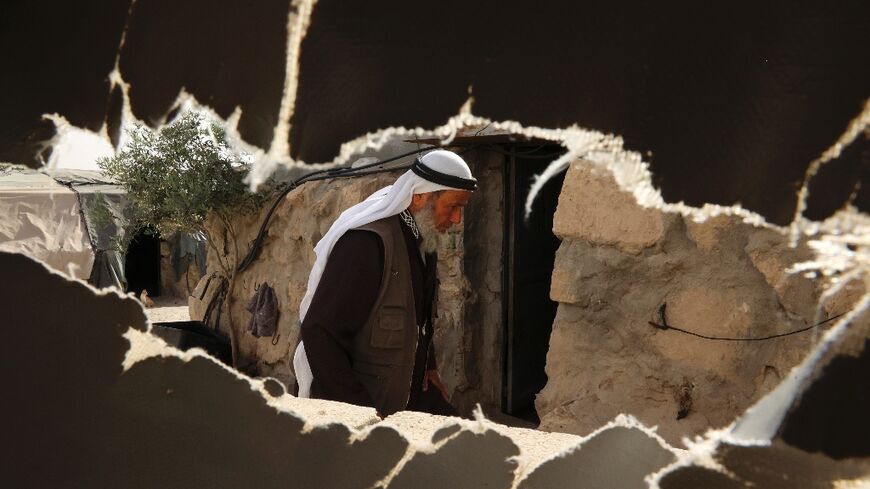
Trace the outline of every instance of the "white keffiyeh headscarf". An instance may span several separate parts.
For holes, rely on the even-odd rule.
[[[470,169],[461,157],[449,151],[435,150],[424,155],[418,161],[426,166],[406,171],[394,183],[375,192],[363,201],[349,208],[342,213],[315,247],[316,259],[309,276],[307,291],[300,305],[300,323],[304,322],[305,317],[326,265],[327,260],[336,242],[348,231],[381,219],[399,214],[410,205],[413,195],[445,190],[463,190],[457,186],[451,186],[451,177],[470,182],[474,182]],[[293,363],[299,388],[298,397],[309,398],[313,376],[303,344],[301,340],[294,354]]]

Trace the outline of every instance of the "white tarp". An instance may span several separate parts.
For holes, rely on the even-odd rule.
[[[94,254],[82,221],[79,204],[75,193],[46,175],[36,171],[18,171],[0,172],[0,250],[21,253],[40,260],[57,270],[83,280],[89,279],[94,260]]]

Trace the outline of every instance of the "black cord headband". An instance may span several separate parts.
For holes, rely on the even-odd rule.
[[[423,164],[420,158],[418,157],[411,168],[414,173],[424,179],[434,183],[462,190],[473,191],[477,189],[477,180],[473,178],[465,178],[440,172],[433,169]]]

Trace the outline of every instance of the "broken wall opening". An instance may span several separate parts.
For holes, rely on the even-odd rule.
[[[659,425],[661,435],[672,442],[725,424],[776,384],[812,344],[811,336],[795,336],[780,342],[737,346],[698,344],[696,339],[652,330],[648,323],[663,302],[669,302],[668,315],[678,324],[703,326],[730,335],[765,334],[796,328],[814,309],[818,283],[801,275],[786,274],[788,267],[812,256],[805,245],[791,251],[784,233],[727,213],[701,222],[679,212],[641,205],[634,194],[620,186],[613,166],[577,157],[571,160],[562,188],[550,191],[559,198],[559,210],[551,223],[541,222],[536,230],[553,230],[563,239],[554,265],[529,269],[553,278],[549,293],[559,303],[555,322],[543,321],[539,354],[546,355],[544,389],[527,387],[526,398],[534,399],[534,411],[506,406],[508,338],[503,307],[508,298],[503,278],[512,271],[503,256],[513,240],[505,237],[507,209],[522,209],[523,194],[508,200],[505,153],[548,152],[533,145],[552,141],[475,140],[471,124],[454,136],[451,148],[462,155],[480,181],[463,226],[439,238],[439,314],[434,328],[439,370],[452,402],[465,416],[480,402],[487,416],[506,424],[532,426],[539,415],[541,430],[586,434],[621,412],[629,412],[650,425]],[[243,307],[259,283],[268,282],[278,292],[280,313],[276,338],[256,338],[244,332],[239,336],[240,370],[251,375],[276,377],[290,390],[296,381],[290,363],[298,337],[298,305],[305,290],[314,246],[342,211],[395,180],[398,172],[362,178],[310,182],[293,190],[278,205],[259,259],[236,278],[237,286],[229,305],[237,327],[250,317]],[[414,150],[414,144],[431,142],[406,139],[408,132],[379,134],[376,146],[356,149],[344,161],[359,164]],[[240,242],[252,241],[266,210],[235,218]],[[202,317],[206,296],[191,299],[191,317]],[[527,176],[514,179],[518,188],[525,190],[536,170],[529,169]],[[528,362],[515,361],[513,372],[530,369]],[[226,314],[220,317],[219,331],[227,333]],[[693,404],[684,410],[684,390]],[[530,341],[515,341],[515,347],[527,348]],[[577,141],[562,140],[570,149]],[[527,136],[520,132],[509,136],[518,139]]]
[[[474,59],[474,66],[506,66],[507,71],[495,72],[483,70],[485,80],[497,80],[500,84],[487,86],[476,81],[470,84],[463,69],[445,70],[436,68],[440,73],[460,73],[461,80],[450,78],[450,93],[456,101],[461,101],[467,87],[473,84],[481,102],[479,113],[502,121],[507,118],[546,127],[562,127],[576,121],[584,126],[608,132],[627,135],[630,149],[655,151],[656,159],[654,165],[658,185],[670,203],[681,199],[695,205],[712,201],[726,204],[737,201],[747,202],[748,207],[773,217],[779,214],[780,219],[772,221],[784,224],[789,213],[775,212],[780,203],[790,196],[790,186],[783,190],[783,183],[789,183],[796,173],[793,164],[800,170],[807,160],[806,156],[815,154],[818,144],[806,144],[809,139],[826,144],[829,136],[838,129],[844,114],[851,114],[855,100],[864,100],[866,84],[861,82],[863,76],[847,76],[850,86],[862,88],[860,90],[843,90],[843,86],[812,83],[782,86],[782,80],[790,81],[791,75],[799,73],[795,80],[820,80],[819,73],[850,73],[854,75],[856,70],[830,68],[828,61],[838,63],[837,66],[848,68],[853,63],[852,51],[840,51],[841,45],[832,50],[833,55],[815,50],[802,50],[812,58],[794,57],[793,47],[801,43],[793,43],[794,36],[804,37],[808,32],[819,42],[805,44],[822,48],[831,45],[825,38],[839,40],[859,47],[862,43],[854,41],[854,32],[846,27],[861,29],[861,23],[841,22],[842,19],[855,19],[864,17],[844,9],[839,15],[827,15],[826,9],[823,15],[807,15],[804,9],[795,9],[791,15],[780,15],[780,7],[773,7],[773,16],[768,10],[764,15],[737,15],[749,20],[755,33],[761,32],[761,35],[744,36],[745,29],[734,29],[727,21],[710,31],[708,22],[685,22],[685,18],[675,15],[657,15],[674,23],[672,26],[648,22],[648,11],[634,10],[634,19],[639,19],[642,28],[639,30],[630,22],[626,24],[624,16],[616,15],[607,17],[615,20],[614,23],[601,23],[598,15],[562,16],[563,19],[591,19],[604,33],[611,32],[615,24],[616,28],[638,33],[644,49],[633,49],[629,44],[615,44],[607,40],[612,36],[598,36],[584,29],[553,29],[549,22],[527,22],[528,25],[544,26],[550,32],[563,32],[594,56],[595,59],[630,60],[623,64],[628,70],[628,76],[612,76],[613,72],[608,72],[609,63],[599,63],[606,68],[598,71],[598,78],[589,76],[590,72],[584,66],[590,63],[564,63],[565,53],[573,53],[578,59],[585,59],[580,50],[569,48],[567,43],[554,42],[551,35],[537,36],[548,44],[564,46],[559,50],[540,50],[528,41],[536,36],[528,35],[518,38],[522,48],[554,53],[557,63],[549,65],[555,69],[516,71],[517,50],[505,49],[505,44],[492,42],[492,37],[483,36],[489,42],[469,43],[478,46],[497,46],[498,53],[509,53],[509,56],[499,56],[508,62],[490,64],[488,56]],[[357,63],[340,63],[340,58],[335,57],[343,53],[356,59],[361,59],[358,50],[337,49],[325,56],[316,49],[330,46],[322,37],[312,36],[305,51],[307,57],[320,61],[329,70],[327,79],[331,85],[344,92],[348,86],[364,88],[358,91],[363,95],[352,100],[353,103],[333,103],[349,99],[323,89],[323,79],[314,78],[313,83],[302,83],[302,87],[314,87],[316,99],[312,97],[312,90],[299,92],[299,115],[294,125],[294,133],[304,134],[307,141],[300,142],[325,153],[327,159],[335,152],[316,138],[318,131],[334,130],[335,124],[300,123],[298,120],[307,114],[328,115],[324,108],[334,107],[346,113],[348,107],[357,107],[361,122],[335,137],[335,145],[351,136],[394,124],[416,124],[429,127],[453,112],[450,112],[455,105],[443,103],[444,98],[431,96],[425,99],[437,106],[438,112],[420,109],[420,87],[406,83],[401,76],[360,77]],[[705,49],[705,43],[694,43],[694,49],[699,52],[713,52],[728,56],[711,61],[705,56],[694,56],[699,64],[678,71],[691,74],[700,72],[700,78],[714,83],[697,83],[699,76],[671,77],[673,67],[693,58],[679,55],[672,47],[685,45],[684,40],[693,36],[699,28],[718,42],[709,45],[737,46],[740,50],[737,55],[729,49]],[[615,349],[621,340],[647,339],[650,335],[637,335],[629,330],[633,324],[644,326],[645,317],[619,318],[606,325],[601,334],[592,338],[599,342],[594,346]],[[550,90],[535,83],[529,83],[528,86],[536,86],[535,92],[552,95],[543,99],[550,102],[541,104],[541,97],[518,97],[518,90],[500,85],[504,80],[512,80],[520,86],[529,81],[521,76],[540,78],[536,72],[565,73],[562,68],[573,66],[581,81],[588,80],[587,83],[574,83],[566,76],[543,77],[542,81],[551,83],[557,89]],[[770,252],[763,246],[758,246],[758,239],[750,242],[750,257],[767,280],[777,282],[778,289],[780,268],[776,265],[766,266],[765,262],[776,261],[778,252]],[[692,234],[690,238],[701,247],[730,247],[723,254],[735,254],[731,241],[703,235],[710,232],[709,226],[701,226],[700,233],[694,233],[700,227],[686,222],[685,229],[677,222],[672,229],[676,235],[688,228]],[[665,63],[636,63],[635,58],[615,55],[595,43],[600,42],[618,47],[628,46],[630,53],[677,53],[672,59],[666,59]],[[414,56],[397,56],[382,45],[358,42],[357,45],[370,45],[371,51],[388,60],[405,59],[416,63],[419,52],[452,53],[450,49],[420,49],[408,43],[399,43],[403,49],[408,49]],[[589,311],[579,311],[590,304],[598,304],[590,301],[574,301],[572,297],[586,295],[582,286],[561,288],[565,303],[578,306],[574,309],[566,307],[564,317],[570,321],[571,315],[583,313],[589,319]],[[599,411],[602,404],[612,403],[614,384],[617,392],[621,387],[618,379],[604,378],[603,382],[586,390],[602,396],[597,406],[593,406]],[[376,89],[385,87],[396,102],[394,86],[412,93],[408,99],[412,102],[383,104]],[[773,365],[764,367],[761,374],[761,390],[778,381],[783,368]],[[671,347],[671,352],[682,354],[690,351],[694,344],[688,343],[683,351],[672,348],[677,342],[658,333],[653,338],[653,347]],[[339,11],[351,24],[374,33],[391,32],[391,29],[372,29],[370,24],[358,22],[359,16],[348,12],[343,4]],[[718,152],[711,156],[704,154],[710,146],[704,142],[726,140],[732,143],[724,146],[732,149],[732,154]],[[652,392],[653,396],[640,397],[644,401],[671,402],[662,390],[662,386],[648,385],[647,391]],[[347,30],[335,28],[335,24],[321,16],[314,25],[319,28],[321,25],[326,32],[341,34],[342,39],[347,39]],[[226,95],[209,96],[209,90],[193,90],[200,94],[200,100],[208,100],[216,107],[228,100]],[[393,119],[370,110],[372,107],[391,112],[409,106],[414,112],[411,120],[401,113],[386,114]],[[736,85],[743,89],[730,92],[715,89],[721,80],[740,80]],[[570,408],[579,412],[588,411],[579,400],[580,396],[565,399],[559,406],[574,405]],[[346,72],[352,80],[367,79],[373,84],[346,83],[335,67],[351,67]],[[394,39],[419,39],[428,41],[434,37],[417,34],[416,36],[387,35],[385,44],[393,42]],[[583,251],[595,251],[594,247],[584,247],[582,244],[575,244],[576,256],[569,247],[566,256],[583,257]],[[766,56],[764,65],[758,65],[759,46],[767,46],[764,50],[773,55],[769,64]],[[670,103],[676,98],[688,100],[691,110],[674,110],[677,104]],[[767,176],[768,178],[751,179],[757,184],[748,186],[753,192],[736,191],[747,188],[745,175]],[[614,253],[604,258],[615,258],[606,264],[625,263],[631,258]],[[642,365],[644,371],[658,373],[662,370],[655,362]],[[717,112],[715,108],[725,108],[733,117],[706,117]],[[615,98],[604,95],[594,87],[610,87],[616,95]],[[369,58],[366,64],[379,71],[385,63],[372,62],[378,58]],[[769,27],[772,25],[784,28],[785,35],[770,36],[769,33],[777,30]],[[395,25],[391,16],[374,15],[379,21]],[[742,96],[728,98],[714,97],[712,100],[708,94],[739,94]],[[668,36],[649,36],[644,29],[651,28]],[[619,79],[638,84],[629,86],[607,82]],[[660,262],[667,262],[660,252],[649,257]],[[104,70],[97,72],[98,83],[105,84]],[[649,283],[658,284],[655,281],[658,274],[641,275],[643,278],[651,278]],[[195,74],[202,65],[191,63],[188,68]],[[21,77],[19,81],[32,79],[51,80],[51,77]],[[825,93],[834,93],[837,104],[831,104]],[[244,110],[245,115],[256,119],[258,111]],[[105,58],[108,67],[115,55],[110,50]],[[652,44],[646,42],[648,39],[663,39],[665,44]],[[670,28],[679,24],[690,26],[688,31]],[[733,193],[708,193],[720,189],[734,189]],[[721,234],[727,237],[732,234],[727,223]],[[598,426],[589,422],[576,430],[586,432],[589,426]],[[397,73],[408,71],[399,64],[389,64],[397,69]],[[779,19],[790,19],[799,21],[784,26]],[[589,111],[589,101],[604,110]],[[568,349],[566,355],[579,356],[576,348]],[[283,30],[283,19],[279,16],[272,17]],[[562,102],[566,100],[578,104],[573,110]],[[519,13],[528,13],[527,5],[518,5]],[[628,329],[632,336],[619,338],[619,333]],[[706,124],[705,121],[726,121],[726,125]],[[704,395],[696,406],[699,411],[704,409]],[[354,121],[353,117],[332,118],[335,121]],[[699,155],[705,156],[706,164],[696,164]],[[403,25],[412,29],[419,29],[419,24],[408,23]],[[722,308],[722,310],[734,310],[740,316],[743,308]],[[685,321],[692,324],[690,313],[684,311]],[[57,103],[36,113],[53,111]],[[739,164],[748,165],[750,171],[740,171]],[[633,71],[642,66],[644,73],[639,76]],[[746,199],[745,195],[758,195],[761,199]],[[653,312],[657,304],[647,304],[646,308]],[[66,55],[61,49],[55,56],[62,59]],[[782,150],[802,149],[800,152],[783,153]],[[140,33],[149,24],[138,23]],[[766,162],[791,162],[789,165],[771,164]],[[162,70],[146,69],[140,72],[153,73]],[[311,73],[311,63],[301,63],[307,66],[306,72]],[[826,80],[839,81],[838,77],[823,77]],[[101,120],[88,124],[95,129]],[[490,26],[498,26],[504,23],[491,21]],[[614,102],[624,101],[615,111]],[[813,110],[813,106],[824,107],[825,111]],[[386,80],[397,85],[387,85],[378,80]],[[12,94],[20,94],[21,90],[8,90]],[[813,195],[831,194],[831,192],[815,192]],[[748,42],[770,39],[775,42]],[[771,184],[770,176],[780,176]],[[518,109],[517,102],[528,104]],[[690,169],[696,173],[687,175],[685,170]],[[222,37],[226,30],[216,29]],[[428,66],[440,66],[430,60]],[[134,92],[133,100],[142,97]],[[430,22],[431,27],[441,24],[437,22]],[[686,87],[692,88],[686,98]],[[283,43],[276,51],[283,52]],[[264,124],[266,130],[271,131],[269,124]],[[35,56],[29,57],[36,60],[45,59]],[[458,29],[464,33],[473,29]],[[76,43],[66,43],[68,46],[78,46]],[[316,158],[301,158],[314,162]],[[781,166],[792,171],[780,171]],[[585,32],[586,35],[576,35],[576,32]],[[38,117],[29,117],[28,120],[38,120]],[[808,21],[813,29],[806,29]],[[64,112],[62,104],[57,112]],[[588,4],[577,8],[588,9]],[[56,68],[52,63],[41,63]],[[671,85],[673,88],[664,88],[662,85]],[[578,325],[588,329],[589,324]],[[765,87],[767,90],[757,90],[758,87]],[[45,16],[38,16],[41,23]],[[722,302],[731,301],[727,296]],[[33,93],[45,93],[37,89]],[[591,295],[580,299],[592,299]],[[617,355],[624,355],[622,352],[615,351]],[[760,128],[771,132],[754,130]],[[49,139],[38,137],[26,139]],[[682,301],[684,305],[693,300]],[[452,9],[441,9],[449,13]],[[801,103],[795,103],[795,99],[801,100]],[[18,122],[14,117],[8,120]],[[694,420],[694,414],[687,419]],[[75,90],[66,92],[76,94]],[[803,121],[796,125],[794,121]],[[790,144],[790,143],[804,143],[804,144]]]

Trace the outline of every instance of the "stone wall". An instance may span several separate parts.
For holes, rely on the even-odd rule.
[[[480,185],[465,211],[464,244],[465,251],[464,268],[468,284],[468,292],[465,307],[462,348],[463,366],[463,378],[452,401],[462,412],[467,412],[479,402],[487,415],[495,417],[501,412],[503,349],[502,273],[503,267],[504,214],[503,155],[489,151],[475,151],[463,155],[470,165]]]
[[[609,170],[578,159],[568,170],[555,218],[554,231],[563,241],[556,258],[550,297],[560,303],[552,334],[546,369],[550,381],[535,401],[543,429],[585,434],[620,412],[629,412],[648,425],[657,425],[660,434],[674,444],[684,437],[726,425],[770,389],[804,356],[816,338],[812,332],[764,341],[713,341],[650,326],[649,321],[660,322],[659,307],[666,302],[667,323],[706,335],[734,337],[758,337],[794,330],[815,322],[820,285],[802,275],[785,273],[786,267],[813,256],[804,244],[789,249],[786,237],[775,230],[751,226],[729,216],[712,217],[701,224],[683,216],[640,207],[631,194],[620,190]]]

